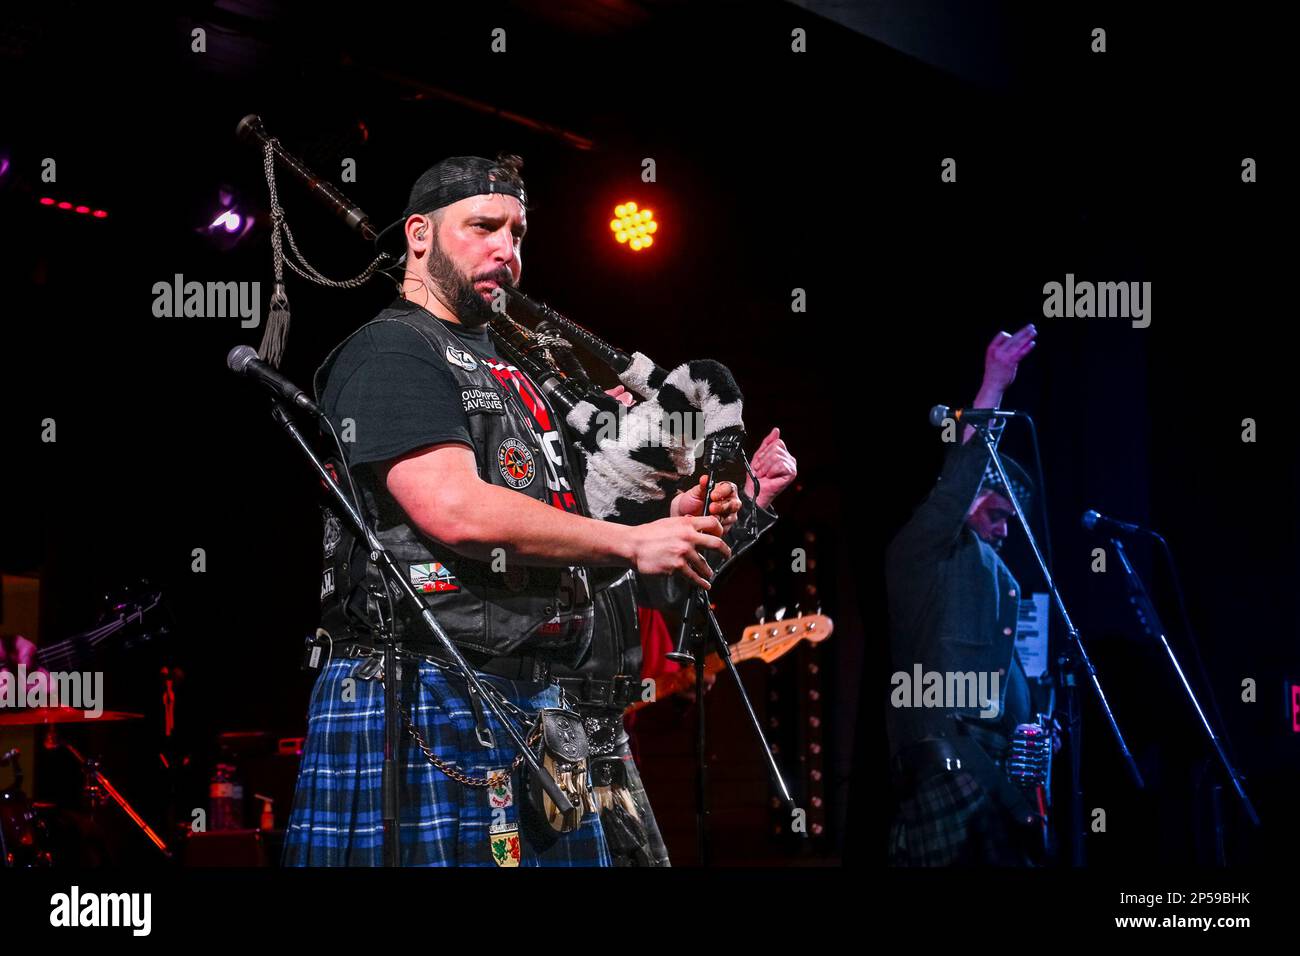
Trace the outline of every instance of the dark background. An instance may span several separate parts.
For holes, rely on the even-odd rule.
[[[990,336],[1035,321],[1040,341],[1006,400],[1039,422],[1056,572],[1150,787],[1135,796],[1092,702],[1086,702],[1085,806],[1106,808],[1109,832],[1088,838],[1093,865],[1206,861],[1197,772],[1208,751],[1166,664],[1137,632],[1115,576],[1089,573],[1093,541],[1077,525],[1085,507],[1161,528],[1177,556],[1210,681],[1266,829],[1250,836],[1226,795],[1229,862],[1278,862],[1299,843],[1293,813],[1300,742],[1287,733],[1282,681],[1300,678],[1296,636],[1296,453],[1284,402],[1291,341],[1281,216],[1293,197],[1280,151],[1282,30],[1249,6],[1212,21],[1100,5],[1054,5],[1054,12],[942,3],[882,9],[789,4],[511,3],[483,14],[370,3],[363,17],[269,2],[187,4],[180,15],[126,17],[85,3],[16,9],[2,32],[6,96],[0,205],[13,245],[5,260],[0,566],[43,576],[42,641],[48,643],[92,625],[102,590],[143,576],[164,589],[174,618],[171,639],[122,656],[108,676],[110,706],[146,708],[160,657],[185,665],[180,712],[191,787],[200,792],[222,731],[302,734],[310,679],[297,670],[300,639],[315,627],[319,530],[312,477],[267,416],[263,396],[222,368],[226,350],[261,337],[232,319],[154,319],[155,281],[261,281],[264,312],[272,279],[260,157],[234,140],[235,122],[251,111],[327,179],[353,156],[359,180],[342,188],[381,224],[398,215],[414,176],[446,154],[520,152],[531,200],[523,286],[623,346],[648,352],[663,366],[706,354],[727,362],[745,391],[751,447],[775,424],[799,462],[800,484],[778,500],[779,531],[719,595],[720,615],[733,640],[758,605],[821,604],[837,625],[828,644],[746,672],[757,703],[782,732],[801,718],[792,671],[819,665],[825,748],[825,830],[804,842],[771,838],[770,792],[728,687],[712,693],[718,860],[881,863],[888,816],[886,706],[889,670],[882,551],[937,474],[943,447],[924,419],[929,406],[972,399]],[[646,779],[677,861],[692,861],[689,706],[665,702],[640,721]],[[326,291],[290,275],[293,326],[284,372],[304,385],[329,348],[390,298],[381,280],[355,291]],[[1153,323],[1042,317],[1042,285],[1070,273],[1094,281],[1152,281]],[[289,222],[310,262],[337,279],[360,272],[369,250],[280,176]],[[655,248],[635,258],[608,239],[610,209],[628,197],[653,207],[662,224]],[[235,248],[219,250],[203,232],[224,183],[259,223]],[[142,803],[158,802],[147,729],[109,740]],[[1195,670],[1162,565],[1134,545],[1186,667]],[[813,535],[817,594],[779,569]],[[110,210],[102,221],[37,205],[45,194]],[[797,735],[785,743],[786,768],[805,797]],[[508,54],[489,53],[489,30],[507,28]],[[207,26],[208,53],[190,53],[189,30]],[[788,52],[793,27],[809,30],[809,53]],[[1088,52],[1092,27],[1108,29],[1108,53]],[[1258,160],[1260,183],[1240,182],[1242,157]],[[39,182],[42,157],[58,160],[57,185]],[[958,182],[939,182],[939,161],[957,158]],[[1038,582],[1013,549],[1012,566],[1028,589]],[[657,160],[658,183],[639,182],[645,156]],[[792,289],[807,290],[808,312],[791,315]],[[1242,679],[1257,680],[1258,702],[1241,703]],[[1241,442],[1242,418],[1258,422],[1258,442]],[[57,420],[57,443],[39,441],[45,417]],[[206,549],[207,573],[191,572],[193,548]],[[1006,447],[1025,461],[1024,434],[1011,433]]]

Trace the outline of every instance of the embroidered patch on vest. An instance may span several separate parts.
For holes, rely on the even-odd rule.
[[[461,398],[464,409],[467,414],[482,414],[486,413],[504,415],[505,411],[504,402],[500,393],[494,389],[471,388],[462,388],[461,393]]]
[[[477,363],[473,355],[466,351],[458,349],[451,345],[447,345],[445,354],[446,360],[451,364],[471,372],[477,368]]]
[[[326,512],[324,520],[323,549],[325,558],[333,557],[341,538],[341,523],[338,517],[331,512]]]
[[[498,463],[501,474],[509,486],[517,490],[528,486],[535,477],[536,471],[534,456],[528,447],[515,438],[506,438],[498,449]]]
[[[320,594],[321,600],[325,599],[335,591],[335,574],[334,569],[330,568],[323,571]]]
[[[445,566],[438,562],[420,564],[413,564],[409,566],[410,581],[416,590],[422,593],[436,593],[458,591],[460,587],[454,576]]]

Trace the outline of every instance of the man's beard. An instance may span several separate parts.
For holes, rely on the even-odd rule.
[[[443,304],[452,310],[463,326],[474,328],[480,327],[494,318],[496,314],[491,304],[474,287],[475,282],[491,279],[502,287],[514,284],[510,271],[504,266],[492,271],[472,277],[462,274],[436,243],[431,247],[428,265],[429,275],[443,295]]]

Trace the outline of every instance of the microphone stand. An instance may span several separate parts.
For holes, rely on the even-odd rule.
[[[283,401],[272,398],[272,417],[301,449],[356,532],[364,538],[370,550],[369,557],[379,568],[389,590],[410,609],[453,661],[470,688],[501,722],[528,766],[561,813],[571,812],[572,805],[551,775],[543,770],[520,732],[500,708],[494,697],[487,692],[472,668],[420,598],[409,581],[400,571],[391,555],[329,473],[324,464],[291,418]],[[385,866],[400,866],[399,843],[400,802],[396,761],[398,750],[398,702],[396,644],[390,621],[380,631],[384,655],[382,688],[385,696],[385,750],[382,771],[384,850]]]
[[[1111,538],[1111,543],[1120,559],[1134,612],[1147,634],[1156,637],[1162,646],[1208,737],[1222,766],[1238,796],[1251,823],[1258,828],[1260,820],[1245,790],[1240,772],[1231,763],[1221,739],[1212,726],[1181,666],[1178,659],[1167,638],[1166,632],[1142,579],[1129,560],[1124,547],[1118,538]]]
[[[684,602],[676,650],[665,655],[669,660],[694,666],[697,710],[696,747],[697,847],[701,867],[709,865],[707,762],[707,740],[704,689],[706,651],[703,646],[706,639],[712,638],[714,649],[731,675],[768,765],[768,769],[788,806],[797,809],[774,757],[751,701],[744,687],[722,630],[710,605],[709,592],[697,585],[690,590]],[[705,461],[708,478],[705,490],[703,514],[707,515],[718,472],[724,464],[735,461],[742,452],[743,433],[737,431],[717,435],[706,442]],[[731,562],[728,558],[714,572],[714,581]]]
[[[1088,680],[1107,720],[1120,752],[1137,789],[1144,789],[1145,784],[1101,685],[1098,674],[1086,650],[1081,634],[1074,624],[1014,491],[997,449],[997,438],[990,427],[992,420],[973,425],[985,444],[1017,517],[1069,637],[1069,645],[1060,658],[1070,731],[1071,769],[1072,864],[1077,867],[1084,864],[1084,838],[1080,746],[1082,713],[1077,696],[1078,677],[1081,672]]]

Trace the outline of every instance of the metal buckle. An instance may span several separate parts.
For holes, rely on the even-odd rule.
[[[377,678],[382,679],[382,658],[370,656],[354,672],[357,678],[368,681]]]
[[[610,704],[626,706],[635,699],[635,695],[630,696],[629,691],[632,681],[627,675],[616,675],[612,682],[610,698]]]
[[[467,684],[469,702],[474,720],[476,738],[481,747],[491,749],[496,747],[495,739],[491,729],[487,725],[483,702],[472,684]]]
[[[592,703],[604,705],[612,703],[612,684],[606,681],[587,678],[584,683],[583,694],[583,699]]]

